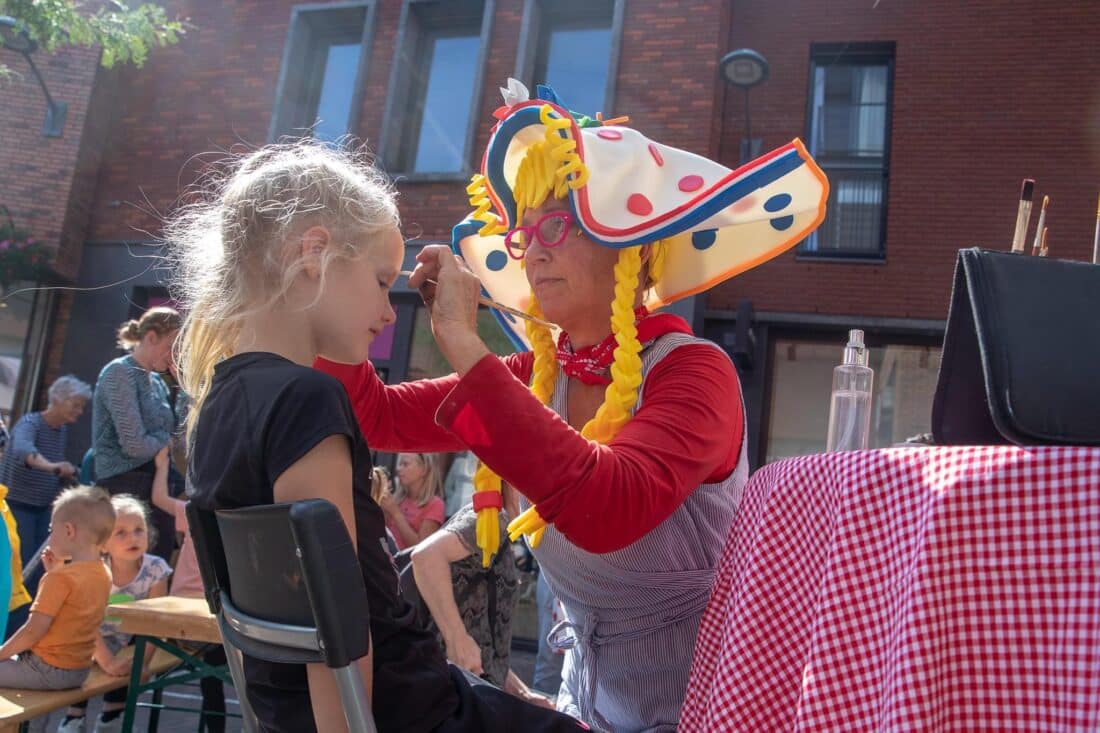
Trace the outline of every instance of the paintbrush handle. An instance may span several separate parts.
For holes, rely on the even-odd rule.
[[[553,324],[541,319],[535,317],[523,311],[497,302],[485,296],[479,296],[479,303],[488,307],[495,309],[548,328],[554,328]],[[408,277],[412,274],[410,271],[401,271],[401,275]],[[436,281],[429,279],[424,281],[429,284],[438,285]]]

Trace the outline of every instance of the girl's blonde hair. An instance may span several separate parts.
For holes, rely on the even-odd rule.
[[[582,429],[582,436],[600,443],[608,443],[631,418],[642,379],[641,344],[637,337],[634,308],[643,263],[640,247],[621,248],[614,270],[616,283],[611,308],[611,331],[617,343],[610,371],[612,380],[605,392],[605,398],[595,415]],[[588,172],[576,151],[576,143],[570,138],[562,137],[561,131],[571,126],[569,120],[551,118],[549,107],[543,107],[539,120],[546,126],[545,138],[528,149],[517,170],[513,191],[517,206],[516,223],[521,222],[525,211],[542,205],[551,195],[560,200],[587,182]],[[555,340],[548,328],[527,321],[526,331],[534,356],[531,390],[543,404],[549,404],[554,392],[558,371]],[[500,542],[497,510],[490,507],[479,510],[477,530],[478,543],[483,553],[483,565],[488,565]],[[522,534],[531,535],[532,546],[537,546],[546,524],[532,506],[508,526],[513,542]],[[650,287],[659,278],[668,244],[660,242],[653,244],[646,272],[645,287]],[[474,475],[474,491],[501,491],[501,478],[482,462]],[[532,292],[529,314],[543,318],[540,305]],[[471,204],[481,200],[480,191],[471,191]],[[472,188],[483,182],[475,180]]]
[[[137,516],[141,518],[146,529],[148,547],[154,546],[157,538],[156,530],[150,519],[150,509],[148,505],[136,496],[129,494],[119,494],[111,497],[110,501],[115,513],[116,520],[123,516]]]
[[[121,325],[117,333],[117,345],[124,350],[131,350],[138,345],[147,333],[153,332],[162,337],[180,330],[183,322],[179,313],[170,307],[159,306],[146,310],[139,319],[131,319]]]
[[[405,453],[403,454],[417,457],[426,468],[425,489],[416,502],[418,506],[424,507],[433,497],[443,497],[443,479],[438,459],[434,454],[426,453]],[[409,497],[407,488],[401,484],[400,480],[395,480],[394,485],[394,498],[396,502],[400,502]]]
[[[284,297],[305,265],[300,249],[287,245],[314,225],[328,227],[333,239],[322,254],[320,282],[323,289],[327,267],[337,258],[355,258],[379,235],[399,227],[399,216],[393,187],[362,152],[351,152],[318,142],[308,140],[282,145],[269,145],[237,159],[211,173],[199,202],[188,205],[166,226],[165,237],[177,260],[177,296],[189,311],[178,344],[178,361],[182,387],[193,400],[187,427],[192,434],[209,389],[215,365],[234,352],[243,319],[265,309]]]

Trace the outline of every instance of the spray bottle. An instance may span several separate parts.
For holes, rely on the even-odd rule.
[[[849,331],[848,343],[845,348],[842,363],[834,369],[826,449],[828,452],[839,451],[864,450],[869,447],[871,407],[873,382],[873,371],[868,365],[868,351],[864,344],[864,331],[856,329]]]

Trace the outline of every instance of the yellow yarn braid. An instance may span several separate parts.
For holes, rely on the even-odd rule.
[[[641,265],[640,248],[632,247],[621,251],[615,268],[616,284],[612,306],[611,329],[617,343],[611,368],[612,381],[606,390],[604,402],[580,433],[587,438],[607,443],[631,417],[641,382],[641,345],[638,340],[633,309]],[[517,206],[517,224],[527,210],[540,206],[550,194],[559,199],[588,182],[588,172],[576,151],[576,142],[570,137],[562,137],[559,131],[568,129],[572,125],[568,119],[553,119],[549,105],[540,110],[540,119],[546,128],[546,137],[529,148],[517,171],[513,193]],[[534,354],[531,390],[543,404],[550,404],[558,373],[555,342],[549,329],[528,322],[525,329]],[[496,509],[489,507],[480,510],[477,522],[477,539],[486,568],[499,545],[499,517]],[[508,524],[510,538],[515,541],[523,534],[529,534],[532,547],[537,547],[547,524],[532,507]],[[482,207],[487,199],[484,179],[476,176],[467,190],[475,207],[474,219],[499,226],[501,221]],[[501,491],[501,478],[482,462],[474,476],[474,491]],[[529,314],[542,318],[541,308],[532,293]]]
[[[584,425],[581,431],[582,436],[603,444],[608,443],[629,420],[637,400],[638,392],[642,379],[641,344],[638,339],[633,308],[641,264],[640,250],[636,246],[621,250],[615,269],[616,285],[612,306],[611,329],[617,343],[611,368],[612,381],[605,390],[605,399],[593,418]],[[532,342],[536,359],[531,388],[544,404],[548,403],[553,391],[553,381],[557,374],[556,349],[551,339],[548,347]],[[509,536],[514,542],[523,534],[531,535],[531,545],[536,547],[547,524],[538,514],[535,507],[531,507],[508,525]],[[554,376],[548,377],[539,370],[539,348],[549,351],[550,366],[543,368],[552,370]],[[539,393],[547,382],[550,386],[549,393],[544,397]]]

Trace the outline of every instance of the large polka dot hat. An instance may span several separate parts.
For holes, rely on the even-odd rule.
[[[488,297],[514,308],[526,311],[532,294],[520,262],[507,255],[503,233],[517,225],[513,187],[518,166],[529,146],[545,138],[546,128],[540,117],[547,106],[552,120],[568,120],[557,133],[575,142],[575,151],[589,172],[586,183],[567,192],[575,222],[592,241],[608,247],[620,248],[670,240],[661,278],[646,294],[646,304],[651,310],[704,290],[775,257],[801,241],[823,221],[829,182],[798,139],[734,170],[687,151],[655,142],[636,130],[570,113],[547,86],[538,86],[534,100],[520,82],[509,80],[504,105],[493,114],[500,120],[492,132],[480,169],[468,191],[477,211],[453,230],[452,246],[480,279]],[[523,323],[506,313],[493,312],[517,348],[527,348]]]

